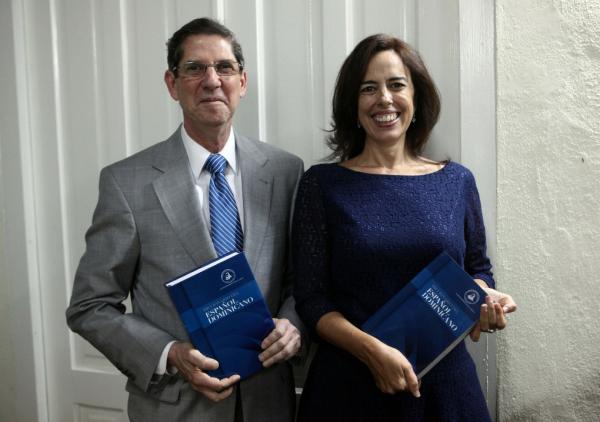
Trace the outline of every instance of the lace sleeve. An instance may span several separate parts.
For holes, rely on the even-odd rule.
[[[294,294],[297,312],[308,328],[314,333],[317,322],[325,314],[335,310],[335,306],[331,302],[327,294],[328,288],[330,265],[330,257],[329,238],[324,200],[316,172],[313,167],[301,179],[296,200],[292,230],[292,246],[294,270],[296,277],[294,288]]]
[[[466,243],[465,266],[465,270],[472,276],[483,280],[487,283],[489,287],[495,288],[495,281],[491,269],[491,264],[486,252],[486,236],[479,195],[473,175],[469,172],[466,180],[465,191],[466,210],[465,217],[465,239]]]

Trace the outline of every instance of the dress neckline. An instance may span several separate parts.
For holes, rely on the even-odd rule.
[[[351,173],[359,175],[374,176],[379,176],[397,178],[413,178],[426,177],[442,173],[452,164],[452,161],[448,160],[443,167],[439,169],[429,173],[419,174],[413,175],[391,174],[386,174],[372,173],[351,169],[347,167],[343,166],[339,163],[332,163],[334,166],[344,170]]]

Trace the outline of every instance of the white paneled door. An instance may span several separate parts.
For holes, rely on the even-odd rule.
[[[9,300],[21,304],[11,317],[12,349],[22,352],[15,394],[33,397],[16,405],[19,421],[127,421],[125,379],[95,348],[67,330],[64,314],[70,295],[73,276],[84,247],[83,242],[97,196],[97,179],[100,168],[166,138],[180,123],[179,109],[167,94],[162,78],[166,65],[166,39],[182,24],[200,15],[216,17],[236,32],[244,49],[249,77],[249,92],[242,102],[235,123],[237,130],[300,155],[307,166],[327,156],[324,129],[328,128],[332,88],[341,62],[357,41],[374,32],[389,32],[406,40],[420,49],[442,93],[443,112],[432,142],[431,153],[461,161],[475,172],[483,198],[492,258],[494,254],[495,177],[493,0],[15,0],[1,2],[3,40],[2,91],[9,93],[0,99],[0,110],[6,110],[0,130],[2,173],[0,196],[6,228],[2,246],[6,282],[14,283]],[[492,410],[495,406],[494,345],[484,344],[474,349],[481,380]]]

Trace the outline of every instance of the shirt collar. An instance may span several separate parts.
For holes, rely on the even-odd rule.
[[[193,140],[186,131],[183,125],[181,125],[181,135],[188,157],[192,171],[195,177],[198,178],[203,169],[205,163],[211,153],[201,145]],[[235,175],[237,172],[237,165],[235,149],[235,137],[233,127],[225,144],[219,154],[225,158],[233,172]]]

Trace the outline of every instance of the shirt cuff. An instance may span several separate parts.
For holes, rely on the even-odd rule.
[[[176,367],[167,367],[167,363],[168,353],[172,345],[176,341],[170,341],[165,347],[161,355],[157,366],[155,370],[155,375],[162,376],[166,374],[169,375],[175,375],[178,371]]]

